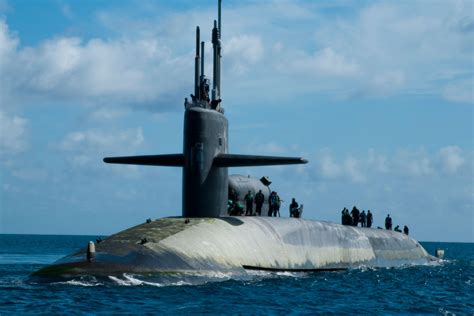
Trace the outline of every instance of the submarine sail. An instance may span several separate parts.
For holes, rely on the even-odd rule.
[[[271,165],[301,164],[308,163],[305,159],[298,157],[277,157],[228,154],[228,121],[224,114],[221,96],[221,1],[218,1],[218,21],[214,20],[214,26],[212,30],[213,58],[213,78],[212,95],[209,99],[209,86],[204,74],[204,46],[200,41],[200,28],[196,26],[196,46],[194,84],[194,93],[191,102],[185,101],[183,153],[166,155],[135,156],[123,157],[109,157],[103,159],[105,163],[183,167],[182,193],[182,217],[219,217],[227,207],[228,197],[228,167],[258,166]]]

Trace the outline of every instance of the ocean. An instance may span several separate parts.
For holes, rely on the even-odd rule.
[[[151,276],[127,274],[99,279],[92,277],[86,277],[60,282],[45,283],[29,278],[30,274],[64,256],[84,247],[89,240],[95,240],[98,236],[0,235],[0,315],[23,314],[192,314],[199,313],[224,314],[396,314],[474,315],[474,243],[462,243],[420,242],[431,255],[438,248],[445,249],[445,260],[439,263],[423,266],[407,266],[396,268],[371,268],[363,266],[345,271],[309,273],[250,272],[247,276],[235,276],[223,273],[208,275],[190,275],[180,274]]]

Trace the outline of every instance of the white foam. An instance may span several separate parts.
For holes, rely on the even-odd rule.
[[[98,282],[95,280],[91,281],[77,280],[72,279],[74,280],[64,281],[66,282],[58,282],[53,284],[63,284],[68,285],[79,286],[90,287],[103,285],[102,283]]]
[[[371,266],[364,265],[360,265],[356,267],[353,269],[360,270],[362,272],[372,271],[376,270],[376,268]]]
[[[147,283],[143,281],[136,278],[129,274],[124,273],[123,275],[124,277],[130,285],[140,285],[145,284]]]
[[[130,274],[123,273],[123,279],[113,276],[108,276],[109,278],[110,279],[114,281],[117,285],[124,286],[139,286],[143,285],[159,287],[171,286],[175,286],[192,285],[192,283],[186,282],[181,280],[176,282],[167,283],[162,283],[146,281],[139,279],[137,276]]]
[[[134,285],[128,280],[123,280],[114,276],[108,276],[110,279],[117,283],[117,285],[124,286],[129,286]]]
[[[274,275],[272,273],[268,271],[258,270],[246,270],[246,273],[249,275],[253,276],[270,277]]]
[[[124,286],[128,286],[132,285],[128,282],[122,280],[114,276],[108,276],[109,278],[110,279],[117,283],[119,285]]]
[[[187,275],[194,276],[211,278],[216,279],[225,279],[227,280],[232,278],[238,274],[230,272],[212,271],[200,271],[198,272],[186,272],[185,274]]]
[[[278,276],[282,276],[289,277],[299,278],[307,274],[304,272],[297,272],[281,271],[283,272],[278,272],[274,273]]]

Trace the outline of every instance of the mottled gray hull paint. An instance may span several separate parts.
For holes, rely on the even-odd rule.
[[[377,229],[353,227],[326,222],[288,218],[248,217],[224,217],[220,218],[196,218],[185,224],[185,218],[164,218],[147,224],[143,224],[113,235],[96,245],[96,259],[90,262],[86,261],[86,248],[39,271],[35,275],[68,277],[78,275],[108,275],[127,272],[141,273],[231,271],[244,273],[246,268],[267,270],[309,271],[346,269],[363,265],[374,267],[389,267],[407,264],[426,264],[434,260],[417,241],[401,233]],[[144,237],[148,240],[144,245],[139,243]]]

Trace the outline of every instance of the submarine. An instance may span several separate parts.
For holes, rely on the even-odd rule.
[[[194,76],[194,91],[184,103],[183,152],[174,154],[115,157],[104,158],[104,163],[176,167],[182,168],[182,216],[151,220],[112,235],[102,240],[92,241],[84,248],[32,273],[36,277],[52,277],[73,278],[77,276],[106,276],[123,274],[228,272],[233,273],[248,273],[252,270],[302,272],[343,270],[361,266],[374,267],[394,267],[409,264],[427,264],[434,259],[418,242],[407,235],[395,231],[342,225],[329,222],[298,218],[270,217],[264,210],[260,216],[230,216],[228,206],[229,192],[244,194],[250,191],[254,194],[261,189],[268,201],[270,181],[266,178],[257,179],[239,175],[229,176],[227,168],[275,165],[306,164],[308,160],[298,157],[287,157],[232,154],[228,152],[228,121],[225,116],[221,96],[221,0],[218,4],[218,17],[212,29],[213,75],[212,88],[204,73],[204,53],[205,43],[200,41],[200,28],[196,27],[196,50]]]

